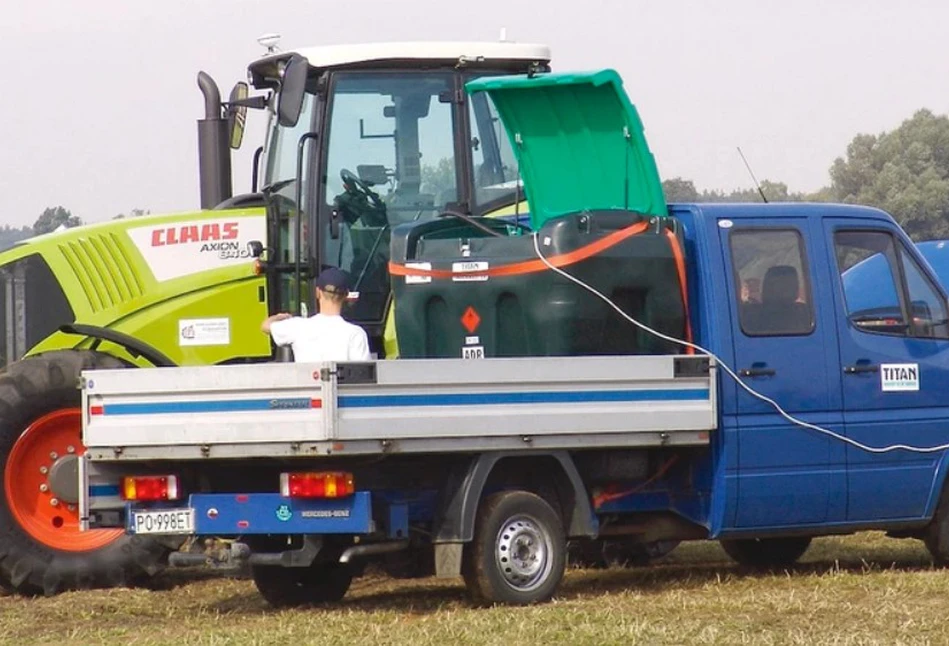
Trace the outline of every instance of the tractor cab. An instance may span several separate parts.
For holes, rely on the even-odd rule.
[[[479,77],[547,72],[551,53],[546,46],[504,43],[396,43],[372,45],[318,47],[268,56],[250,65],[250,79],[257,89],[270,89],[271,124],[266,141],[262,186],[268,205],[268,246],[265,257],[271,310],[305,313],[313,311],[312,280],[324,266],[339,266],[351,274],[354,287],[347,318],[366,327],[375,349],[381,353],[380,341],[391,297],[388,266],[391,229],[400,224],[431,220],[446,212],[464,215],[487,215],[522,199],[516,160],[496,109],[485,92],[471,98],[464,90],[465,84]]]

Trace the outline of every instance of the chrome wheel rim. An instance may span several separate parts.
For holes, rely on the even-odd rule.
[[[541,523],[526,515],[518,515],[510,518],[500,528],[495,543],[495,556],[496,564],[504,580],[511,588],[523,592],[531,591],[539,587],[548,579],[552,566],[551,555],[553,551],[552,539]]]

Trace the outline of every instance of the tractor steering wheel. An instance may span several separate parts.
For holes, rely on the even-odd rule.
[[[344,190],[351,192],[358,192],[362,193],[371,199],[378,200],[379,198],[377,193],[373,191],[370,184],[348,169],[344,168],[340,170],[340,176],[344,186]]]

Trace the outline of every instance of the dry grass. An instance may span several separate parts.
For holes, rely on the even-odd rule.
[[[763,574],[743,571],[730,564],[716,544],[696,543],[684,545],[657,565],[645,568],[569,572],[557,600],[547,605],[527,608],[473,608],[466,602],[461,582],[430,579],[404,582],[371,577],[357,581],[344,603],[328,608],[273,611],[258,597],[251,581],[178,573],[165,574],[151,589],[75,592],[47,599],[0,598],[0,644],[176,644],[190,646],[233,644],[413,644],[625,644],[949,644],[949,571],[935,570],[920,542],[886,539],[879,533],[817,540],[799,565],[789,572]]]

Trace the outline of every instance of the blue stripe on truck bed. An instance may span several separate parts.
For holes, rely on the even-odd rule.
[[[220,400],[161,402],[109,404],[102,407],[101,415],[128,415],[151,414],[184,413],[209,413],[276,410],[294,410],[317,409],[321,408],[321,399],[304,397],[299,398]]]
[[[704,401],[709,399],[709,389],[656,389],[652,390],[518,392],[400,395],[341,395],[337,404],[342,408],[405,407],[537,404],[635,402],[662,401]],[[136,415],[182,413],[208,413],[319,408],[321,404],[318,399],[302,398],[217,400],[108,404],[102,408],[101,415]]]
[[[662,401],[700,401],[709,399],[709,389],[594,391],[570,392],[533,392],[445,394],[358,396],[339,396],[339,408],[394,407],[404,406],[409,407],[464,405],[528,404],[543,403],[584,403]]]

